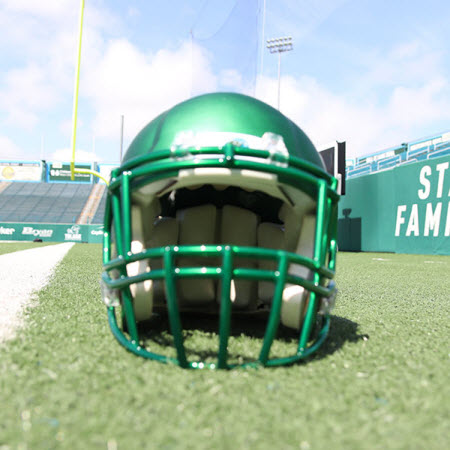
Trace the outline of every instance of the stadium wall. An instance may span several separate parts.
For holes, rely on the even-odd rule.
[[[95,243],[101,243],[103,236],[103,225],[88,225],[68,224],[18,223],[0,222],[0,241],[33,241],[36,239],[42,239],[43,242],[72,242]]]
[[[75,173],[73,182],[71,179],[70,162],[49,162],[44,160],[38,161],[12,161],[0,160],[0,181],[12,182],[17,181],[59,183],[104,183],[101,179],[85,173]],[[98,171],[105,179],[109,179],[112,169],[118,167],[119,163],[100,163],[95,162],[91,163],[76,163],[74,168],[81,169],[86,169]]]
[[[339,206],[338,241],[339,249],[346,251],[362,251],[450,255],[450,155],[439,158],[397,166],[391,169],[347,180],[346,195],[342,197]]]

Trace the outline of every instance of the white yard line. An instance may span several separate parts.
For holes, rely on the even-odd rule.
[[[63,258],[74,244],[72,243],[63,243],[58,245],[54,245],[20,251],[8,254],[0,255],[0,342],[13,338],[17,329],[22,325],[23,318],[22,311],[30,302],[32,295],[44,287],[53,273],[56,266]]]

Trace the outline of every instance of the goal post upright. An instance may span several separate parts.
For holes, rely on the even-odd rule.
[[[87,169],[76,168],[75,165],[76,143],[77,123],[78,99],[81,58],[82,37],[85,0],[80,0],[80,13],[79,20],[78,43],[76,55],[75,70],[75,80],[73,102],[72,127],[72,131],[71,148],[72,152],[70,165],[71,179],[73,182],[75,178],[75,173],[88,174],[93,175],[103,180],[108,186],[108,181],[98,172],[93,170]]]
[[[79,21],[78,42],[76,58],[75,69],[75,79],[74,94],[73,103],[72,126],[72,138],[71,142],[72,152],[72,156],[70,165],[71,171],[71,180],[74,181],[75,167],[75,156],[76,142],[77,120],[78,101],[79,83],[80,72],[81,54],[82,39],[83,23],[85,0],[80,0],[80,12]]]

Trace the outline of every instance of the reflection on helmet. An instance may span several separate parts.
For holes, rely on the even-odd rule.
[[[120,168],[113,171],[109,188],[105,216],[104,265],[102,288],[112,332],[120,343],[137,355],[187,368],[229,368],[247,366],[273,366],[293,363],[313,353],[326,337],[336,290],[332,280],[335,271],[337,216],[337,180],[325,172],[321,159],[310,140],[293,122],[271,107],[255,99],[237,94],[218,93],[200,96],[179,104],[150,122],[131,143]],[[187,344],[192,324],[215,342],[215,351],[200,351]],[[233,341],[236,331],[259,339],[258,354],[250,356]],[[290,354],[277,354],[273,344],[284,330],[295,344]],[[158,329],[166,321],[170,334]]]

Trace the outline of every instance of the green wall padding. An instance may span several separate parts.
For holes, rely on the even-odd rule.
[[[103,225],[88,225],[66,224],[18,223],[0,222],[0,241],[10,240],[13,241],[32,241],[36,239],[41,239],[45,242],[73,242],[96,243],[101,243],[103,236]]]
[[[339,218],[338,239],[339,249],[346,251],[366,251],[450,255],[450,155],[439,158],[397,166],[393,169],[347,180],[346,195],[341,198],[339,205]]]

